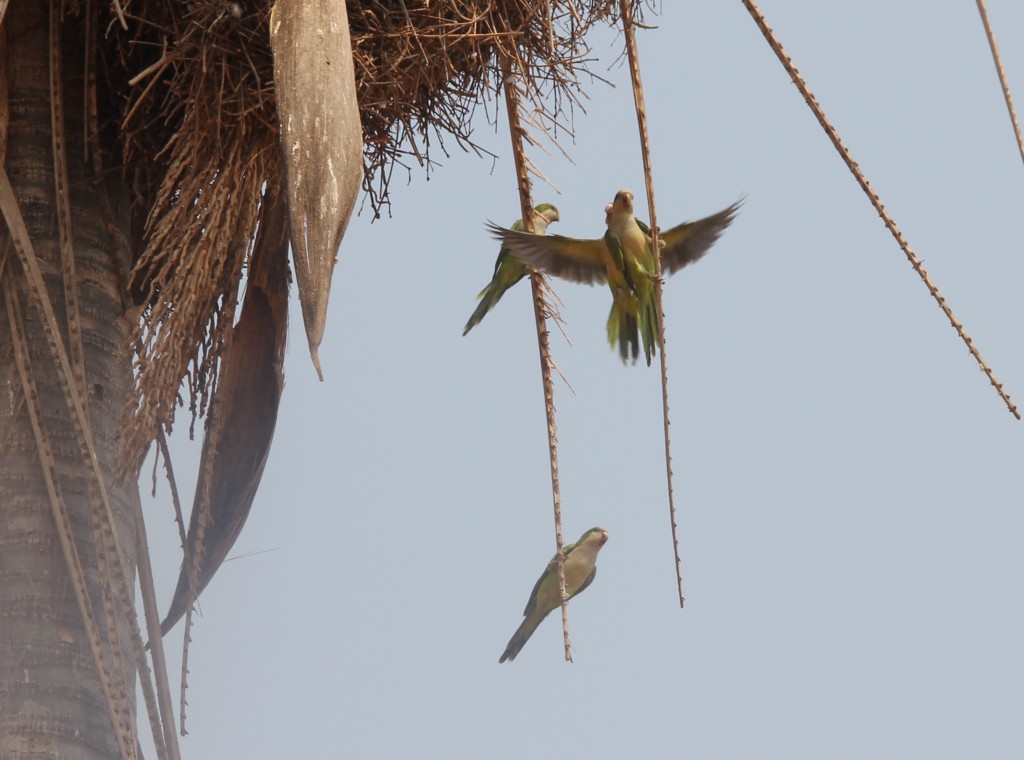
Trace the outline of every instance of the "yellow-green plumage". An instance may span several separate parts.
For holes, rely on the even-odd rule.
[[[654,281],[655,264],[649,228],[633,216],[633,194],[627,190],[620,190],[611,205],[605,207],[607,231],[603,238],[590,240],[569,238],[556,235],[541,237],[489,225],[490,231],[522,261],[555,276],[586,284],[608,283],[613,299],[607,325],[608,339],[613,348],[617,346],[623,362],[637,359],[641,340],[648,366],[657,349],[660,333]],[[702,257],[732,221],[740,206],[738,202],[721,211],[698,221],[680,224],[660,234],[662,273],[670,275]]]
[[[463,336],[476,326],[497,303],[508,289],[513,286],[527,274],[527,266],[510,252],[506,246],[502,246],[497,256],[491,281],[477,296],[479,303],[464,327]],[[548,202],[537,206],[534,210],[534,234],[543,235],[551,222],[558,221],[559,215],[557,208]],[[513,224],[511,230],[523,232],[524,226],[521,218]]]
[[[525,644],[546,616],[561,605],[556,555],[551,560],[535,585],[524,611],[524,619],[508,643],[506,647],[498,662],[513,661]],[[597,554],[608,540],[608,533],[604,528],[596,527],[587,531],[576,543],[563,546],[565,586],[568,598],[572,598],[587,588],[595,579]]]

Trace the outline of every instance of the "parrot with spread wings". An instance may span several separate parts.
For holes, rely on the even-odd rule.
[[[558,235],[542,236],[504,228],[489,222],[486,228],[523,262],[554,276],[589,285],[607,283],[612,293],[613,301],[607,324],[608,340],[614,350],[617,344],[623,362],[638,359],[641,340],[648,366],[657,349],[660,333],[654,281],[654,256],[649,226],[634,217],[634,201],[632,192],[624,189],[617,193],[612,204],[605,208],[607,229],[604,237],[596,239],[577,239]],[[662,274],[670,275],[703,257],[735,218],[742,200],[718,212],[693,222],[685,222],[659,234]]]

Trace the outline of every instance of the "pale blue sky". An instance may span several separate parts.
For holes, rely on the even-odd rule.
[[[711,213],[746,195],[742,213],[708,257],[667,282],[666,304],[676,479],[687,605],[678,609],[669,537],[657,369],[622,366],[604,340],[609,291],[556,282],[572,346],[554,333],[553,356],[575,390],[556,384],[566,540],[599,523],[611,532],[594,585],[569,605],[575,664],[563,663],[558,618],[547,619],[514,663],[497,664],[537,576],[554,550],[543,406],[528,288],[521,284],[465,339],[460,333],[498,252],[482,222],[511,223],[519,210],[506,130],[478,123],[477,138],[501,156],[497,164],[457,153],[431,176],[392,186],[393,218],[353,218],[335,272],[320,385],[308,358],[295,303],[282,410],[263,484],[234,555],[276,550],[226,563],[204,595],[191,646],[187,758],[374,758],[672,757],[717,758],[1009,757],[1023,754],[1024,613],[1020,611],[1024,431],[994,393],[841,162],[740,2],[668,3],[639,40],[650,118],[659,221],[663,227]],[[1017,403],[1024,404],[1020,227],[1024,174],[974,2],[764,0],[761,8],[898,224]],[[646,200],[627,70],[608,70],[616,89],[594,82],[569,149],[576,162],[533,154],[562,193],[537,185],[534,198],[560,207],[559,234],[590,237],[603,233],[603,207],[622,186]],[[162,610],[174,589],[179,557],[166,486],[146,505]],[[1024,5],[990,0],[989,9],[1018,99],[1024,104]],[[610,32],[592,39],[603,72],[622,47]],[[181,625],[166,640],[175,663]]]

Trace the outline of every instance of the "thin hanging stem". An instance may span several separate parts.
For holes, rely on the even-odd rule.
[[[172,499],[172,503],[184,555],[183,563],[188,563],[192,561],[189,551],[186,530],[170,453],[165,434],[162,428],[158,428],[156,438],[165,466],[166,475]],[[182,736],[187,736],[186,715],[188,679],[188,663],[192,612],[196,594],[191,593],[194,588],[190,588],[190,599],[186,609],[182,649],[181,674],[179,689],[179,731]],[[155,636],[151,633],[151,641],[157,641],[153,648],[155,658],[158,646],[163,658],[161,638],[163,635],[158,624]],[[194,579],[190,577],[190,585]]]
[[[180,749],[174,727],[173,707],[171,702],[166,664],[160,629],[160,622],[155,593],[151,562],[144,517],[137,487],[129,493],[135,518],[137,566],[141,596],[153,662],[160,721],[161,740],[154,739],[159,755],[163,746],[162,756],[172,760],[180,760]]]
[[[656,220],[652,165],[646,111],[635,37],[635,30],[630,0],[621,0],[623,29],[632,80],[633,90],[642,154],[655,265],[655,275],[654,279],[657,311],[659,316],[659,340],[661,347],[660,357],[665,458],[669,511],[679,603],[682,608],[686,602],[683,591],[678,533],[677,514],[674,495],[670,429],[670,421],[664,309],[663,304],[663,284],[659,232]]]
[[[1022,138],[1021,128],[1016,114],[1008,83],[1005,74],[993,31],[988,18],[984,0],[976,0],[979,12],[986,34],[999,80],[1001,85],[1021,157],[1024,162],[1024,138]]]
[[[910,247],[903,235],[885,209],[878,196],[873,190],[834,128],[827,119],[823,111],[764,18],[752,0],[742,0],[755,22],[837,150],[906,256],[911,265],[925,284],[931,294],[1013,416],[1020,421],[1020,412],[981,355],[979,351],[926,271],[921,261]]]
[[[546,416],[556,543],[556,553],[563,633],[564,653],[566,661],[572,662],[567,606],[568,598],[565,585],[563,540],[557,448],[557,430],[555,414],[552,368],[546,319],[550,309],[544,296],[543,279],[541,273],[531,269],[530,274]],[[527,162],[523,143],[524,131],[520,121],[520,106],[511,64],[507,55],[503,51],[500,56],[507,115],[512,143],[515,168],[520,197],[523,225],[525,232],[533,232],[533,203],[531,197]]]

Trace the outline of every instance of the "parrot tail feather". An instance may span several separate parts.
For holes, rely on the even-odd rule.
[[[631,307],[630,296],[617,291],[612,305],[607,324],[608,341],[613,350],[618,346],[620,357],[625,365],[631,360],[635,363],[639,355],[640,336],[637,315]]]
[[[500,300],[507,291],[526,276],[526,269],[521,264],[522,274],[510,276],[506,266],[504,271],[495,270],[495,275],[487,286],[478,294],[477,298],[480,302],[472,314],[464,327],[463,336],[467,335],[470,330],[478,324]],[[499,263],[503,260],[499,255]]]
[[[479,303],[464,327],[463,336],[467,335],[470,330],[477,325],[498,302],[507,288],[502,289],[497,287],[495,283],[491,283],[478,295]]]
[[[531,616],[527,616],[520,625],[509,641],[504,652],[499,659],[499,663],[503,663],[506,661],[513,661],[522,649],[546,615],[539,618]]]
[[[652,358],[657,352],[657,348],[659,344],[660,335],[657,305],[653,297],[645,304],[641,318],[641,327],[644,350],[647,366],[651,365]]]
[[[462,335],[466,336],[470,330],[478,324],[493,306],[494,300],[489,297],[489,289],[485,289],[479,297],[481,300],[464,327]]]

